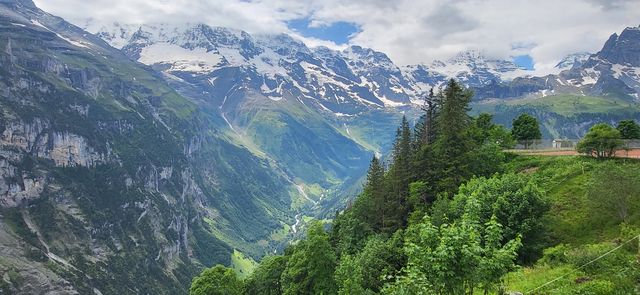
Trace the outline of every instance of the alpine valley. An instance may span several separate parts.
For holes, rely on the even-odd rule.
[[[102,24],[89,21],[75,25],[41,10],[29,0],[0,0],[0,274],[0,294],[186,294],[192,278],[204,268],[217,264],[231,266],[242,275],[265,254],[278,252],[303,233],[312,218],[328,221],[358,193],[373,155],[387,156],[397,135],[392,132],[404,116],[414,123],[421,115],[425,97],[453,77],[475,91],[471,112],[492,112],[497,123],[507,126],[522,112],[541,118],[543,138],[574,138],[582,136],[592,124],[640,117],[640,27],[628,27],[619,35],[614,33],[598,54],[575,53],[558,63],[557,73],[538,78],[511,61],[491,59],[476,49],[462,52],[452,59],[425,64],[398,66],[384,53],[354,45],[340,51],[322,47],[311,48],[287,35],[251,35],[243,31],[200,24]]]

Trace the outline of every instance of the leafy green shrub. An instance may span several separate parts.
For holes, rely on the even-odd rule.
[[[605,271],[613,271],[622,266],[629,264],[629,257],[623,252],[619,250],[610,253],[605,256],[600,258],[601,255],[603,255],[616,247],[616,244],[606,243],[599,244],[588,244],[575,248],[568,253],[568,262],[572,264],[576,267],[584,267],[581,269],[588,273],[596,274]]]
[[[551,266],[557,266],[568,262],[567,252],[571,249],[567,244],[559,244],[559,245],[545,249],[543,252],[543,256],[540,260],[539,263],[547,264]]]
[[[612,282],[605,280],[591,280],[580,284],[578,288],[573,291],[573,294],[580,295],[606,295],[615,294],[615,286]]]
[[[540,256],[545,245],[544,227],[542,221],[542,216],[549,210],[549,205],[545,198],[542,190],[535,184],[529,181],[529,177],[519,174],[507,174],[490,178],[476,178],[461,186],[458,193],[454,198],[451,204],[451,209],[454,217],[462,217],[466,205],[470,199],[475,199],[480,203],[479,215],[479,223],[487,223],[494,215],[504,228],[504,241],[514,239],[521,234],[524,246],[519,250],[519,262],[531,263]]]
[[[191,295],[240,295],[242,291],[242,282],[237,277],[234,271],[221,265],[216,265],[216,266],[205,270],[193,280],[189,293]]]
[[[601,123],[595,125],[589,130],[585,136],[577,145],[577,151],[593,157],[602,158],[609,158],[615,156],[616,150],[622,147],[623,143],[621,139],[620,131],[605,123]]]

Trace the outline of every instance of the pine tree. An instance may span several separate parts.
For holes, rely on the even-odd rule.
[[[463,88],[456,82],[452,78],[449,82],[445,90],[441,108],[437,117],[437,138],[434,144],[434,155],[440,180],[438,182],[438,191],[453,193],[462,182],[469,177],[468,164],[466,157],[468,153],[473,147],[472,139],[468,131],[471,123],[471,118],[467,113],[469,110],[468,105],[472,96],[472,92]]]
[[[435,141],[436,133],[436,119],[439,106],[440,102],[440,97],[435,95],[432,87],[429,94],[425,100],[425,105],[421,108],[425,113],[421,116],[414,129],[414,134],[416,150],[417,150],[423,146],[431,144]]]
[[[384,181],[385,170],[382,164],[378,158],[374,156],[370,165],[367,177],[367,184],[365,188],[364,194],[368,195],[371,209],[367,220],[372,228],[376,231],[379,231],[382,227],[385,217],[384,202],[385,198]]]
[[[408,212],[408,206],[409,184],[412,180],[412,144],[411,131],[406,117],[403,117],[401,127],[397,129],[393,152],[393,163],[388,174],[387,184],[389,193],[385,201],[385,212],[389,212],[383,224],[383,232],[391,233],[399,228],[403,227],[406,223]]]
[[[436,124],[437,116],[441,101],[441,97],[435,95],[432,87],[427,100],[427,106],[425,119],[424,130],[424,144],[432,144],[435,140],[437,135]]]

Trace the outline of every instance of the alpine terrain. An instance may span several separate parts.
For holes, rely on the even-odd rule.
[[[455,106],[464,122],[472,122],[468,114],[491,113],[500,142],[517,117],[525,112],[539,119],[543,138],[580,138],[596,123],[640,118],[640,27],[630,27],[610,37],[598,53],[573,53],[558,63],[555,73],[540,77],[511,61],[493,58],[480,49],[465,50],[449,59],[414,65],[397,65],[385,53],[352,44],[340,50],[310,46],[287,34],[252,34],[236,29],[196,23],[101,23],[90,19],[75,25],[40,9],[30,0],[0,0],[0,294],[187,294],[193,278],[206,269],[219,264],[231,267],[240,278],[246,278],[266,254],[294,253],[290,245],[301,239],[299,248],[324,243],[324,231],[336,216],[343,232],[335,231],[331,243],[344,243],[344,233],[371,233],[358,227],[372,220],[355,224],[343,213],[360,206],[355,196],[371,194],[372,167],[378,167],[376,178],[392,186],[394,197],[410,194],[433,203],[441,194],[428,195],[428,189],[453,196],[462,181],[503,171],[490,165],[491,153],[508,145],[484,147],[484,140],[477,141],[480,151],[446,161],[429,157],[459,143],[473,145],[453,138],[432,150],[428,133],[430,121],[427,104],[447,96],[447,89],[469,99]],[[414,175],[397,167],[414,165],[414,161],[442,169],[421,177],[445,179],[432,187],[408,186]],[[394,207],[400,219],[375,225],[377,232],[391,235],[409,225],[410,205],[400,202]],[[447,164],[470,165],[468,176],[453,175],[460,167]],[[526,165],[516,160],[507,168],[513,172]],[[303,239],[307,231],[319,240]],[[298,273],[291,272],[285,280],[294,280]],[[406,152],[406,158],[398,162],[400,151]],[[357,255],[351,247],[343,253]]]

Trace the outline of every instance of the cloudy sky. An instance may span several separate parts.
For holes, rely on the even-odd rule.
[[[583,51],[597,52],[612,33],[619,32],[626,27],[640,25],[640,0],[170,0],[35,0],[37,5],[47,11],[79,24],[90,18],[99,23],[108,23],[116,21],[121,23],[198,22],[241,29],[253,33],[288,33],[302,38],[310,46],[324,45],[337,48],[352,44],[368,47],[387,53],[397,64],[412,64],[448,58],[465,49],[481,49],[487,56],[516,60],[523,65],[532,67],[542,73],[549,70],[566,54]]]

